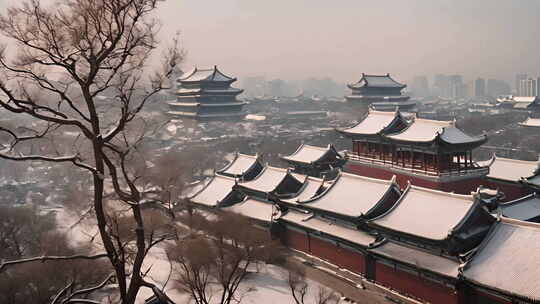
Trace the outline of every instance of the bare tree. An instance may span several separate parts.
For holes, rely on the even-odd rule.
[[[217,219],[203,223],[202,218],[198,217],[197,226],[201,233],[194,233],[168,249],[168,254],[174,265],[174,277],[180,290],[190,295],[192,300],[197,304],[219,303],[224,304],[239,303],[242,298],[239,288],[251,271],[257,271],[259,263],[271,261],[281,254],[280,248],[277,243],[271,240],[267,232],[253,227],[245,217],[237,214],[224,213],[218,215]]]
[[[110,269],[103,260],[63,259],[66,257],[89,252],[90,248],[85,247],[77,248],[70,244],[65,234],[57,229],[56,222],[52,214],[43,214],[34,208],[15,206],[16,207],[4,206],[0,208],[0,258],[8,260],[0,265],[0,302],[5,304],[28,303],[47,303],[56,295],[57,291],[65,288],[64,295],[70,294],[86,285],[97,284],[106,278],[111,278]],[[39,255],[45,255],[49,261],[45,264]],[[58,296],[58,300],[66,298]],[[87,292],[82,296],[87,296]]]
[[[291,294],[296,304],[306,304],[308,299],[307,296],[310,287],[307,281],[305,276],[305,272],[302,266],[300,265],[289,263],[288,266],[288,270],[287,283],[291,292]],[[339,296],[331,290],[320,285],[316,294],[312,300],[312,303],[317,304],[338,304],[340,300]]]
[[[31,128],[0,126],[0,131],[11,139],[4,141],[0,157],[17,161],[36,161],[72,164],[92,175],[92,198],[87,201],[92,208],[104,253],[97,253],[91,256],[79,255],[56,257],[60,260],[70,260],[107,257],[113,270],[121,303],[134,303],[140,287],[157,288],[145,278],[141,268],[150,248],[157,243],[149,241],[142,209],[144,195],[141,191],[138,172],[129,167],[136,155],[136,148],[145,136],[145,121],[139,117],[143,107],[163,88],[168,75],[182,58],[182,52],[178,51],[177,42],[163,56],[163,71],[150,72],[147,62],[157,46],[156,35],[159,23],[152,17],[159,0],[60,0],[47,8],[38,0],[25,0],[19,6],[10,8],[0,19],[0,31],[16,49],[16,56],[8,56],[6,45],[0,49],[0,68],[2,76],[0,80],[0,106],[12,116],[30,118]],[[129,237],[122,239],[116,228],[116,209],[105,203],[105,189],[109,186],[114,189],[115,200],[125,211],[123,215],[129,217]],[[76,133],[59,144],[53,138],[66,132]],[[33,149],[32,142],[39,142],[39,148],[48,143],[48,149]],[[74,302],[72,297],[61,291],[66,303]],[[6,260],[2,265],[15,265]],[[40,257],[43,262],[53,258]]]

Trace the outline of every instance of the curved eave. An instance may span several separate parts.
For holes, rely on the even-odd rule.
[[[338,175],[333,181],[331,185],[321,193],[319,195],[315,196],[308,200],[301,202],[297,202],[302,204],[302,207],[317,213],[323,212],[324,213],[331,214],[337,217],[350,219],[354,220],[367,217],[369,213],[374,211],[379,206],[384,203],[384,200],[387,196],[393,189],[397,189],[399,194],[399,185],[397,184],[395,174],[390,181],[383,180],[379,180],[367,177],[359,176],[362,179],[375,181],[387,184],[387,189],[375,203],[367,210],[358,214],[352,215],[347,215],[320,208],[314,207],[308,204],[317,201],[321,199],[336,186],[342,176],[341,172],[340,170]],[[398,203],[396,202],[392,208]]]
[[[280,157],[282,159],[288,162],[293,163],[297,163],[309,165],[319,162],[325,158],[327,157],[327,155],[333,151],[338,155],[340,155],[331,144],[328,145],[324,153],[318,159],[311,161],[305,161],[293,159],[291,159],[293,156],[298,154],[304,146],[308,146],[304,144],[302,144],[296,151],[289,155]],[[316,146],[311,146],[314,147]],[[321,147],[316,147],[319,148]]]
[[[167,104],[171,107],[181,107],[202,108],[216,108],[225,107],[223,108],[232,107],[240,107],[245,105],[248,104],[243,102],[231,103],[212,103],[208,104],[204,103],[188,103],[176,102],[172,102]]]
[[[205,79],[195,80],[190,80],[188,79],[176,81],[182,84],[183,83],[192,85],[198,83],[199,83],[203,84],[215,82],[220,83],[232,83],[238,80],[236,79],[238,78],[230,78],[232,79],[224,80]]]
[[[421,264],[415,264],[393,256],[379,252],[369,250],[370,254],[387,259],[399,264],[406,265],[410,267],[420,269],[425,272],[432,274],[438,277],[443,277],[453,282],[459,280],[458,278],[448,274],[442,272],[434,271],[434,270],[424,266]],[[384,240],[378,243],[369,249],[373,249],[383,245],[390,241],[388,239],[384,239]],[[427,254],[433,254],[432,252]],[[416,250],[422,250],[420,249],[415,249]],[[441,255],[437,257],[442,257]]]
[[[471,137],[472,141],[456,142],[449,142],[445,140],[441,137],[443,135],[439,133],[435,139],[436,143],[443,145],[448,146],[459,148],[468,148],[473,149],[478,147],[482,145],[487,142],[488,138],[487,135],[482,135],[484,136],[473,138],[475,137]]]
[[[494,286],[487,285],[477,281],[477,280],[468,277],[463,273],[471,266],[471,262],[474,261],[474,256],[478,254],[485,249],[497,231],[501,222],[501,217],[498,217],[493,225],[489,229],[487,234],[482,241],[475,250],[473,256],[466,261],[460,268],[459,272],[461,277],[465,278],[465,282],[471,283],[475,285],[497,293],[505,297],[512,297],[527,301],[535,301],[532,303],[540,303],[540,298],[537,297],[535,298],[518,294],[510,291],[498,288]],[[517,221],[519,220],[505,219],[512,221]]]
[[[200,90],[189,92],[180,92],[178,91],[174,94],[177,96],[205,96],[224,95],[238,95],[244,92],[244,90],[242,89],[226,90],[218,90],[214,91],[210,90],[206,90],[202,89],[204,90]]]
[[[248,168],[243,172],[240,174],[236,174],[226,173],[227,170],[232,167],[235,162],[237,161],[240,156],[241,153],[236,152],[235,154],[235,158],[224,167],[216,172],[223,175],[234,175],[235,177],[239,177],[244,175],[252,170],[258,164],[262,165],[262,163],[260,160],[260,156],[259,154],[255,154],[254,156],[250,155],[242,154],[243,155],[254,159],[254,161],[249,168]]]
[[[386,212],[377,217],[374,218],[367,221],[368,225],[375,229],[380,230],[392,235],[404,235],[410,238],[427,242],[428,243],[441,245],[447,242],[450,238],[455,230],[463,225],[464,222],[466,222],[466,218],[470,215],[476,206],[475,203],[472,203],[464,217],[449,230],[447,235],[443,238],[432,238],[398,230],[380,225],[375,221],[385,217],[394,211],[406,198],[408,194],[412,188],[412,186],[409,181],[408,187],[402,192],[401,196],[391,208]],[[434,190],[428,189],[432,191],[438,191]]]

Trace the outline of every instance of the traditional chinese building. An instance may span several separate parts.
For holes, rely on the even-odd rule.
[[[237,100],[236,97],[244,91],[230,86],[238,79],[223,74],[215,65],[213,69],[200,69],[196,68],[191,71],[186,73],[177,80],[178,86],[176,93],[176,101],[169,103],[169,114],[177,116],[186,117],[197,119],[234,118],[238,119],[244,117],[243,106],[247,103]]]
[[[332,170],[341,167],[344,163],[344,158],[331,144],[326,147],[319,147],[310,145],[302,144],[297,150],[290,155],[282,156],[281,159],[285,161],[294,168],[294,172],[313,176],[320,177]]]
[[[215,174],[204,186],[204,187],[186,199],[192,203],[202,207],[213,208],[230,205],[239,202],[244,199],[244,195],[232,189],[236,182],[234,178],[229,177],[218,174]]]
[[[466,303],[493,304],[534,303],[540,303],[540,224],[526,222],[502,217],[495,225],[471,258],[460,271],[468,288],[465,293]]]
[[[346,171],[365,176],[382,179],[389,179],[395,174],[399,183],[403,189],[410,181],[413,185],[451,192],[467,194],[475,190],[480,185],[483,178],[489,171],[488,166],[481,166],[472,159],[472,151],[487,141],[487,136],[471,136],[457,128],[454,121],[438,121],[418,118],[414,116],[408,117],[403,116],[399,111],[392,113],[369,110],[365,117],[356,125],[350,128],[337,130],[342,134],[352,139],[352,151],[347,152],[348,161],[345,168]]]
[[[216,172],[224,176],[227,176],[238,179],[241,181],[248,181],[253,179],[263,170],[264,166],[259,155],[258,154],[253,156],[239,153],[235,153],[233,160],[223,168]]]
[[[498,206],[498,212],[503,216],[509,218],[523,221],[540,223],[540,193],[536,192],[525,196],[508,202],[500,203]]]
[[[300,191],[306,182],[307,176],[293,173],[289,169],[266,166],[255,178],[249,181],[240,182],[236,183],[233,189],[238,191],[248,196],[264,199],[268,199],[269,195],[286,196],[290,196]]]
[[[347,85],[352,91],[351,95],[346,96],[346,99],[351,102],[357,102],[372,106],[379,110],[393,110],[397,108],[404,110],[408,110],[413,108],[416,106],[416,102],[409,100],[410,96],[402,95],[401,91],[407,86],[392,79],[389,74],[383,75],[370,75],[362,73],[361,79],[356,83]]]
[[[483,162],[479,162],[480,166],[489,166],[489,173],[481,184],[481,185],[501,191],[504,195],[503,201],[508,201],[517,199],[533,192],[535,187],[535,183],[540,179],[539,173],[539,165],[538,161],[528,161],[504,158],[494,155],[491,159]]]

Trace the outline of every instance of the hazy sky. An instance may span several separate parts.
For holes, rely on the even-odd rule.
[[[512,81],[516,72],[526,72],[540,76],[540,0],[302,0],[169,0],[160,7],[159,14],[163,24],[163,40],[170,38],[175,31],[180,30],[188,58],[184,65],[186,69],[196,65],[200,67],[219,65],[225,72],[240,77],[262,75],[271,78],[297,79],[328,76],[340,81],[354,81],[363,73],[390,73],[404,81],[418,74],[451,73],[462,74],[466,77],[496,77]],[[0,0],[0,6],[16,2],[12,0]]]
[[[511,80],[516,72],[540,73],[540,0],[530,0],[338,0],[170,0],[160,9],[165,33],[171,33],[180,28],[188,55],[186,66],[206,66],[217,64],[227,72],[238,76],[263,75],[273,78],[297,79],[313,76],[328,76],[341,81],[354,81],[363,73],[391,73],[402,79],[406,80],[417,74],[450,73],[462,74],[467,77],[496,77]]]

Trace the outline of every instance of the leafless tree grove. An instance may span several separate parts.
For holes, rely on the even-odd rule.
[[[102,252],[64,254],[52,256],[45,255],[21,260],[4,260],[0,262],[0,272],[10,271],[36,260],[48,263],[53,261],[108,259],[113,270],[111,275],[101,278],[101,283],[76,289],[70,283],[58,291],[51,303],[95,303],[83,296],[100,288],[113,279],[118,285],[119,303],[134,303],[139,290],[144,287],[151,288],[161,297],[165,297],[145,276],[143,262],[150,248],[166,238],[168,233],[151,226],[157,223],[145,215],[146,205],[160,203],[157,199],[147,200],[144,191],[146,185],[141,177],[145,170],[140,165],[142,157],[137,148],[149,128],[140,114],[145,104],[164,87],[167,77],[183,56],[176,43],[163,54],[163,67],[151,73],[148,61],[158,44],[156,36],[159,25],[152,15],[160,0],[60,0],[47,7],[38,0],[26,0],[10,8],[0,19],[0,33],[10,41],[0,49],[0,106],[12,121],[25,121],[24,125],[0,126],[3,136],[1,158],[17,161],[34,161],[73,165],[91,174],[92,194],[87,203],[95,217]],[[108,188],[113,189],[112,194],[107,193]]]
[[[217,215],[217,219],[209,220],[196,214],[192,219],[186,219],[191,226],[188,235],[166,250],[174,266],[174,277],[178,289],[190,295],[193,302],[199,304],[219,303],[221,304],[240,303],[244,292],[240,291],[241,285],[250,273],[256,271],[261,263],[274,261],[281,258],[283,253],[279,244],[271,239],[267,231],[253,227],[248,219],[238,214],[228,213],[221,213]]]

